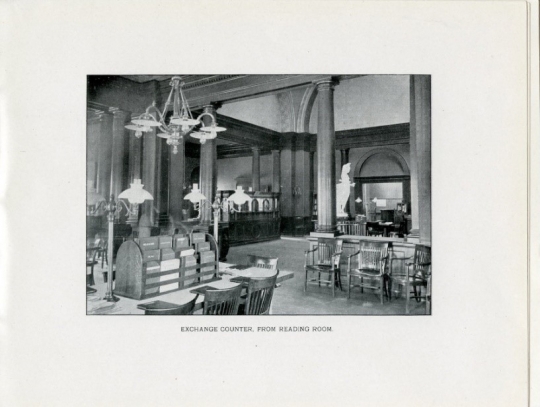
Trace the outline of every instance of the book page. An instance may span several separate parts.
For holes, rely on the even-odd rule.
[[[0,263],[0,396],[6,406],[125,406],[218,405],[297,406],[359,405],[372,406],[540,406],[538,389],[528,390],[537,377],[538,347],[538,316],[538,167],[538,8],[535,1],[305,1],[151,2],[150,1],[2,2],[0,92],[1,240]],[[84,252],[86,181],[86,79],[88,75],[230,74],[378,74],[431,75],[432,191],[433,305],[432,316],[384,316],[154,317],[86,315],[82,274]],[[270,326],[279,328],[274,333],[259,329]]]

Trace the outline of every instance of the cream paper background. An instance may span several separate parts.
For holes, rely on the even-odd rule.
[[[286,2],[15,1],[0,4],[2,47],[0,78],[2,235],[1,250],[1,397],[5,406],[275,406],[396,406],[526,406],[528,402],[528,239],[528,202],[533,206],[532,233],[537,233],[538,187],[528,200],[527,184],[538,182],[537,3],[521,1],[429,2],[296,1]],[[129,316],[86,316],[83,277],[85,213],[86,74],[288,73],[432,74],[432,111],[433,313],[432,317],[346,316],[144,318]],[[212,326],[332,326],[333,333],[215,334],[180,333],[185,325]],[[531,249],[532,316],[538,318],[538,241],[534,234]],[[532,116],[530,145],[528,150],[528,111]],[[530,158],[534,176],[526,178]],[[527,60],[528,48],[533,50],[531,66]],[[527,31],[528,18],[533,22],[531,33]],[[538,405],[538,394],[533,393],[533,405]],[[528,95],[528,79],[534,92]]]

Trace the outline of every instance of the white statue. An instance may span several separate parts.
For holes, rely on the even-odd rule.
[[[356,184],[355,183],[351,183],[349,175],[351,167],[351,163],[348,163],[344,165],[343,164],[340,182],[336,185],[336,190],[337,217],[348,217],[348,214],[344,210],[345,207],[350,195],[350,188]]]

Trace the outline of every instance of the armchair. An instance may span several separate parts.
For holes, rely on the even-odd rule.
[[[422,245],[415,245],[414,257],[392,259],[394,260],[401,261],[413,260],[405,264],[406,267],[402,267],[400,272],[396,273],[393,269],[389,277],[389,290],[391,295],[393,285],[396,284],[404,288],[406,297],[406,306],[405,308],[406,314],[410,314],[410,301],[411,295],[419,303],[424,299],[426,303],[426,313],[431,313],[431,247]],[[422,289],[424,289],[424,293],[422,296]]]
[[[320,238],[312,249],[305,252],[305,262],[304,266],[305,274],[305,279],[304,292],[307,292],[307,285],[316,283],[320,286],[321,282],[328,284],[329,282],[332,287],[332,295],[335,296],[335,288],[336,284],[342,290],[341,280],[340,263],[341,258],[343,241],[339,239]],[[309,278],[309,272],[317,274],[317,278]],[[328,280],[321,279],[321,273],[328,276]]]
[[[350,298],[352,288],[356,286],[360,287],[362,294],[365,288],[373,289],[379,291],[381,305],[383,302],[383,296],[386,289],[387,275],[385,272],[388,255],[388,247],[389,243],[381,242],[375,242],[361,241],[359,250],[351,255],[347,256],[348,272],[348,298]],[[357,255],[357,268],[351,268],[351,260]],[[361,283],[351,285],[353,278],[358,278]],[[379,284],[373,286],[373,280]],[[369,281],[364,282],[364,278]]]

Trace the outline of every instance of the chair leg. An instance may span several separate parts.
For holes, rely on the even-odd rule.
[[[381,304],[383,304],[384,288],[384,275],[380,277],[380,300]]]
[[[431,314],[431,280],[429,276],[426,285],[426,314],[429,315]]]
[[[361,289],[361,293],[364,293],[363,281],[363,277],[360,277]]]
[[[320,288],[320,272],[318,272],[318,284]]]
[[[96,285],[95,284],[94,273],[94,268],[95,267],[91,266],[91,272],[87,277],[87,285],[92,286]]]
[[[341,272],[339,268],[337,271],[338,285],[340,289],[340,291],[343,291],[341,277]]]
[[[406,314],[409,314],[409,306],[410,290],[408,278],[405,284],[406,300],[406,305],[405,310]]]
[[[335,287],[336,283],[335,279],[336,273],[331,273],[330,277],[332,281],[331,280],[332,290],[332,294],[334,298],[335,296]]]
[[[307,288],[308,276],[308,271],[306,268],[305,273],[305,277],[304,292],[307,292]]]
[[[415,285],[413,285],[413,289],[414,295],[416,302],[421,302],[421,297],[420,299],[421,293],[421,287],[418,287],[419,292],[417,292],[417,286]]]
[[[351,290],[351,274],[349,274],[348,277],[348,297],[350,300]]]
[[[391,300],[392,284],[392,279],[389,277],[387,281],[388,289],[388,296],[390,302]]]

